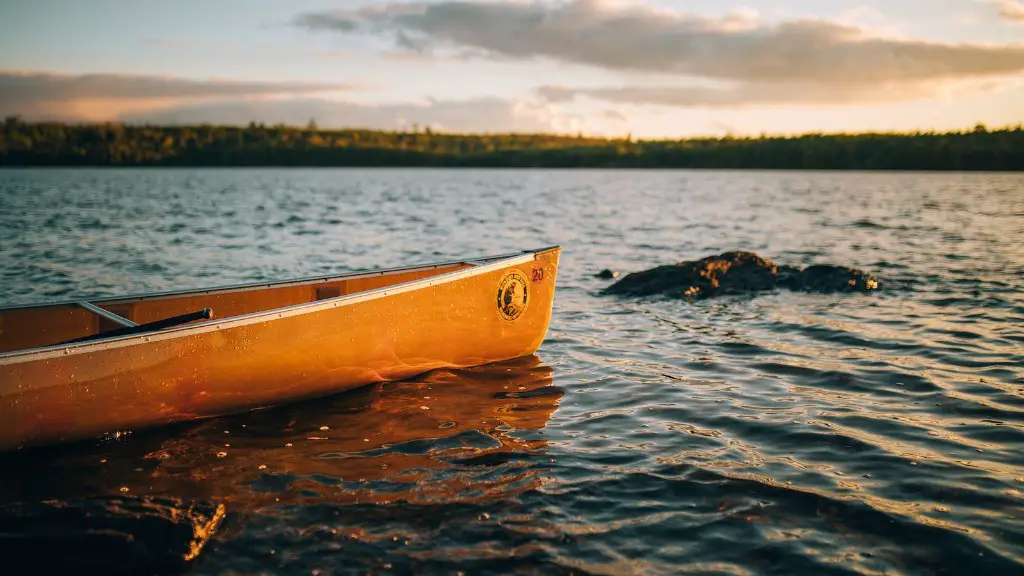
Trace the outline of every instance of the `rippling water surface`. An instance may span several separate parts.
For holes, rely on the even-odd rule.
[[[949,174],[590,171],[300,170],[21,170],[0,172],[0,299],[6,304],[89,295],[185,288],[492,254],[557,244],[564,248],[549,338],[535,357],[462,371],[443,371],[312,402],[95,442],[0,456],[0,548],[46,567],[59,566],[61,554],[135,571],[141,561],[166,572],[331,574],[480,573],[668,574],[1024,574],[1024,176],[1003,174]],[[596,295],[606,282],[592,276],[604,267],[626,272],[733,249],[750,250],[788,264],[832,263],[864,268],[882,278],[884,290],[869,295],[818,295],[777,292],[696,302],[615,299]],[[181,561],[194,526],[216,526],[213,537],[191,562]],[[103,547],[131,533],[130,554]]]

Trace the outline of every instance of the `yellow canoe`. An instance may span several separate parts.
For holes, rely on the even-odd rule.
[[[377,382],[404,379],[435,369],[469,367],[533,354],[544,339],[550,321],[560,250],[559,246],[507,255],[331,276],[0,309],[0,450],[82,439],[194,419],[228,414],[332,394]]]

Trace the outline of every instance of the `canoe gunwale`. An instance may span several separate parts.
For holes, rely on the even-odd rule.
[[[543,248],[482,257],[416,264],[375,270],[355,270],[350,272],[295,278],[269,282],[261,281],[201,288],[161,291],[123,295],[83,297],[61,301],[37,302],[7,306],[0,306],[0,312],[25,309],[69,305],[77,305],[81,302],[110,305],[142,301],[151,301],[190,295],[204,295],[261,290],[273,288],[307,285],[337,281],[370,278],[421,270],[442,268],[460,264],[470,264],[474,266],[486,265],[491,262],[530,254],[539,254],[560,248],[560,246],[551,246]]]
[[[365,291],[220,319],[216,318],[198,323],[147,333],[102,339],[75,344],[59,344],[0,353],[0,366],[16,364],[70,355],[89,353],[107,349],[182,337],[268,321],[280,318],[313,313],[323,310],[345,306],[451,282],[495,271],[506,267],[535,261],[540,254],[560,249],[559,245],[545,248],[482,258],[466,259],[366,272],[306,278],[269,283],[264,282],[215,288],[89,299],[93,303],[101,302],[108,304],[146,299],[170,298],[183,295],[234,292],[371,277],[417,270],[445,267],[465,263],[480,264],[468,268]],[[5,309],[74,304],[84,299],[40,305],[17,306]]]

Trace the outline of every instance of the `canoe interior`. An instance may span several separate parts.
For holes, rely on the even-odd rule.
[[[317,278],[167,293],[86,300],[94,305],[139,324],[211,308],[216,320],[363,292],[456,271],[501,258],[497,257],[483,260],[437,264],[391,270],[356,273]],[[0,309],[0,353],[44,347],[118,328],[117,324],[86,309],[74,302]]]

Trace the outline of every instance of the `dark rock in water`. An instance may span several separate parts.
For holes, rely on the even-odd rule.
[[[837,292],[864,292],[877,289],[878,285],[877,279],[862,270],[846,267],[827,265],[814,265],[802,270],[785,267],[796,272],[778,275],[778,285],[793,290],[824,293]]]
[[[776,264],[753,253],[733,251],[695,261],[687,261],[630,274],[606,289],[604,293],[628,296],[668,295],[694,299],[701,299],[721,295],[745,293],[784,288],[795,290],[826,293],[831,292],[869,291],[878,288],[877,280],[863,271],[839,266],[815,265],[804,269]]]
[[[0,505],[0,552],[7,567],[32,567],[31,574],[70,573],[123,574],[164,574],[181,573],[187,570],[219,527],[225,515],[224,505],[201,503],[187,504],[171,499],[108,497],[83,500]]]
[[[613,279],[618,277],[619,275],[618,271],[613,271],[609,269],[605,269],[594,276],[600,279]]]
[[[744,252],[730,252],[715,256],[711,256],[695,262],[683,262],[630,274],[607,289],[607,293],[631,296],[642,296],[660,294],[697,298],[707,298],[715,295],[771,289],[775,287],[775,266],[755,254]]]

